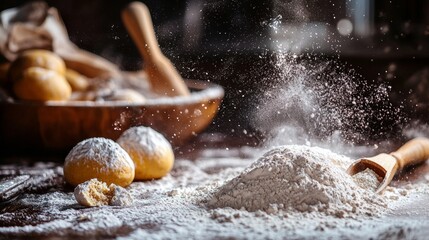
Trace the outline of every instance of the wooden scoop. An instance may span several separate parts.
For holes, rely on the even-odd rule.
[[[142,2],[131,2],[122,12],[122,19],[127,29],[137,46],[144,60],[144,69],[147,73],[152,86],[152,91],[161,95],[174,96],[186,96],[190,94],[186,85],[180,75],[169,60],[162,53],[157,42],[149,10]]]
[[[367,168],[371,169],[383,179],[376,191],[376,193],[381,193],[387,186],[392,180],[397,171],[401,170],[408,166],[420,163],[428,159],[429,157],[429,139],[425,138],[416,138],[409,141],[402,146],[396,151],[389,154],[382,153],[373,157],[360,159],[351,164],[347,170],[350,175],[353,175],[366,169]]]

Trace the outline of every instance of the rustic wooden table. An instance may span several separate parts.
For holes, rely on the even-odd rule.
[[[0,204],[0,238],[39,239],[71,239],[86,236],[93,238],[114,238],[118,236],[125,236],[135,229],[129,226],[116,227],[107,232],[101,232],[97,231],[93,232],[89,229],[86,235],[69,232],[57,235],[53,234],[46,235],[42,233],[22,234],[16,236],[12,233],[4,230],[11,230],[15,227],[43,225],[52,221],[57,221],[65,216],[56,214],[48,215],[45,214],[42,219],[39,214],[42,210],[30,205],[21,205],[22,201],[11,201],[6,203]],[[207,133],[201,135],[196,139],[185,146],[175,149],[178,162],[181,158],[199,162],[202,150],[225,148],[235,149],[245,146],[254,147],[258,145],[258,139],[251,137],[244,137],[240,136],[234,137],[218,133]],[[54,169],[61,168],[63,159],[62,156],[51,156],[47,158],[41,156],[37,156],[33,158],[27,157],[4,157],[0,166],[0,174],[6,175],[14,171],[29,172],[45,171],[48,169]],[[414,237],[424,239],[429,233],[429,194],[420,198],[414,204],[406,204],[390,216],[397,219],[427,222],[427,228],[423,228],[414,234],[406,233],[402,234],[404,238]],[[394,179],[391,185],[402,186],[411,183],[427,181],[426,176],[429,172],[429,164],[425,163],[407,170]],[[73,189],[64,184],[61,174],[56,180],[57,181],[44,188],[33,189],[32,193],[43,194],[48,191],[71,192]],[[71,208],[86,214],[89,210],[76,205],[72,205],[64,206],[64,209]],[[232,151],[235,158],[250,158],[245,153]],[[401,232],[394,237],[402,237]],[[387,234],[385,237],[390,238]]]

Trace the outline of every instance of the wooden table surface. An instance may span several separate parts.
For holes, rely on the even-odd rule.
[[[259,143],[258,139],[251,137],[233,137],[218,133],[207,133],[201,135],[193,141],[186,145],[175,149],[177,159],[189,159],[194,161],[198,161],[202,150],[225,148],[235,149],[245,146],[252,147],[256,147]],[[406,204],[402,207],[393,213],[392,217],[406,221],[411,220],[428,221],[427,227],[421,229],[415,237],[423,239],[429,234],[429,195],[417,199],[415,204]],[[17,157],[9,156],[1,158],[0,170],[6,168],[10,169],[12,165],[18,168],[28,167],[30,168],[39,165],[45,166],[48,161],[51,168],[57,166],[62,167],[63,156],[51,156],[47,157],[41,156],[36,156],[32,158],[28,156],[24,157]],[[12,202],[0,205],[0,214],[9,213],[18,213],[16,218],[0,221],[0,226],[6,226],[11,227],[29,224],[28,220],[32,215],[37,214],[37,209],[28,209],[16,204]],[[391,184],[395,186],[402,186],[407,184],[428,181],[426,175],[429,175],[429,164],[425,163],[406,170],[395,178]],[[71,187],[61,184],[54,187],[49,191],[72,191]],[[61,236],[62,239],[73,238],[75,236]],[[243,156],[232,156],[237,157],[248,158],[249,156],[241,155]],[[31,225],[39,224],[42,222],[32,222]],[[111,234],[108,238],[114,237],[115,232]],[[30,237],[35,238],[31,235],[22,238]],[[56,237],[51,238],[56,240]],[[0,239],[2,235],[0,232]],[[122,234],[119,232],[116,234]]]

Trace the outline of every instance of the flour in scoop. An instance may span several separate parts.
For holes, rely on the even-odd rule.
[[[372,191],[362,188],[354,182],[352,177],[345,172],[346,166],[351,162],[349,158],[335,154],[328,150],[315,147],[297,146],[293,145],[275,148],[265,154],[247,168],[240,174],[215,190],[207,203],[210,208],[221,208],[230,207],[236,209],[245,209],[249,211],[264,211],[270,213],[277,213],[281,211],[287,213],[297,213],[314,212],[342,218],[356,218],[360,216],[376,216],[386,211],[387,207],[385,200],[377,195]]]
[[[360,187],[367,190],[375,192],[379,185],[380,185],[380,181],[378,175],[372,170],[368,168],[363,171],[355,174],[355,175],[352,176],[355,183]]]

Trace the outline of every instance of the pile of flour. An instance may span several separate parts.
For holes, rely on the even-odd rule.
[[[230,207],[236,209],[245,209],[249,211],[263,210],[270,213],[285,212],[317,212],[338,217],[349,217],[354,218],[364,215],[369,216],[378,215],[382,212],[386,211],[387,205],[384,199],[380,197],[373,192],[371,184],[360,186],[356,184],[352,177],[345,172],[345,166],[351,163],[350,159],[333,153],[328,150],[320,148],[292,145],[275,148],[265,154],[247,168],[240,174],[217,189],[209,199],[207,205],[213,208]]]

